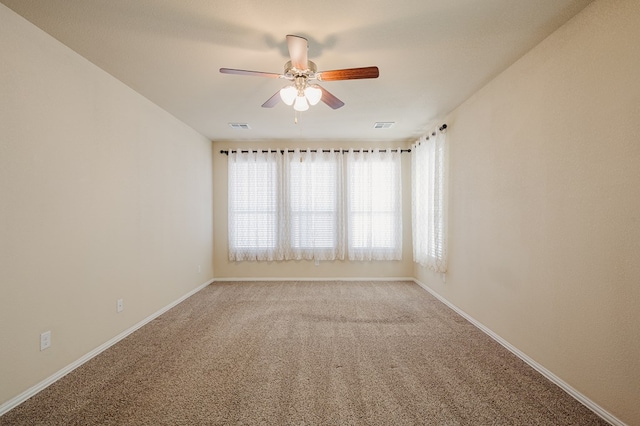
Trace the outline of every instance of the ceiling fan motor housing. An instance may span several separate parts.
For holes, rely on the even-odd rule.
[[[290,79],[294,79],[299,76],[304,76],[307,78],[314,78],[317,70],[316,64],[312,61],[308,60],[307,62],[308,64],[307,69],[303,70],[298,69],[293,66],[291,61],[286,62],[284,69],[284,76]]]

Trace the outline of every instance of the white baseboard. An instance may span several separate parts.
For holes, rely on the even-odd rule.
[[[214,282],[244,282],[273,281],[301,281],[305,282],[324,281],[410,281],[414,281],[414,277],[285,277],[287,278],[279,277],[226,277],[222,278],[214,278]]]
[[[63,377],[83,364],[107,349],[156,318],[188,298],[206,287],[215,280],[211,279],[188,293],[149,316],[88,353],[41,382],[33,386],[15,397],[0,405],[0,416],[1,416]]]
[[[537,371],[595,413],[609,423],[616,426],[626,426],[626,424],[604,409],[565,382],[553,373],[532,359],[491,330],[443,297],[426,285],[413,277],[413,281],[436,298],[490,337],[529,365]]]

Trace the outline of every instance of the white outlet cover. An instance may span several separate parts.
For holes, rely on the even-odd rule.
[[[124,307],[123,303],[123,299],[118,299],[117,302],[117,311],[118,313],[123,311]]]
[[[40,334],[40,350],[42,351],[50,347],[51,345],[51,331],[47,331]]]

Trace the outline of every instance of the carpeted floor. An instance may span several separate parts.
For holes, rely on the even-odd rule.
[[[0,425],[237,425],[591,425],[605,425],[603,420],[412,282],[247,282],[212,284],[0,418]]]

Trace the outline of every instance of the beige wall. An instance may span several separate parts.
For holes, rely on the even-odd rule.
[[[275,142],[264,142],[255,143],[247,142],[236,142],[232,143],[214,142],[213,157],[214,179],[214,267],[216,279],[247,278],[285,278],[289,279],[300,278],[385,278],[412,277],[413,271],[411,256],[410,172],[410,154],[402,154],[403,212],[403,260],[370,262],[356,261],[323,261],[316,267],[312,261],[246,262],[232,262],[228,260],[227,240],[228,236],[227,225],[227,155],[221,154],[219,150],[267,148],[344,148],[409,148],[409,143],[368,143],[346,142],[305,142],[303,146],[290,142]],[[318,108],[326,107],[319,104]]]
[[[317,267],[311,262],[229,263],[226,255],[226,158],[219,149],[265,147],[290,148],[295,144],[282,142],[264,143],[211,143],[174,118],[0,5],[0,340],[0,405],[214,276],[218,278],[295,278],[404,277],[413,275],[605,409],[629,424],[640,423],[640,406],[635,402],[640,391],[640,261],[640,82],[640,3],[634,0],[598,0],[458,108],[446,120],[449,125],[451,178],[450,215],[450,268],[446,282],[410,262],[409,156],[404,156],[404,260],[400,262],[323,262]],[[306,147],[397,147],[392,143],[305,143]],[[40,332],[53,331],[53,346],[42,353],[38,349]],[[125,312],[115,313],[116,298],[125,298]]]
[[[1,405],[212,278],[212,195],[211,142],[0,4],[0,401]],[[38,336],[46,330],[52,330],[52,347],[40,353]],[[125,310],[116,314],[116,300],[123,297]]]
[[[600,0],[591,5],[458,108],[448,117],[450,152],[450,268],[446,283],[422,268],[415,268],[416,277],[606,410],[629,424],[640,424],[640,212],[640,3],[636,0]]]

